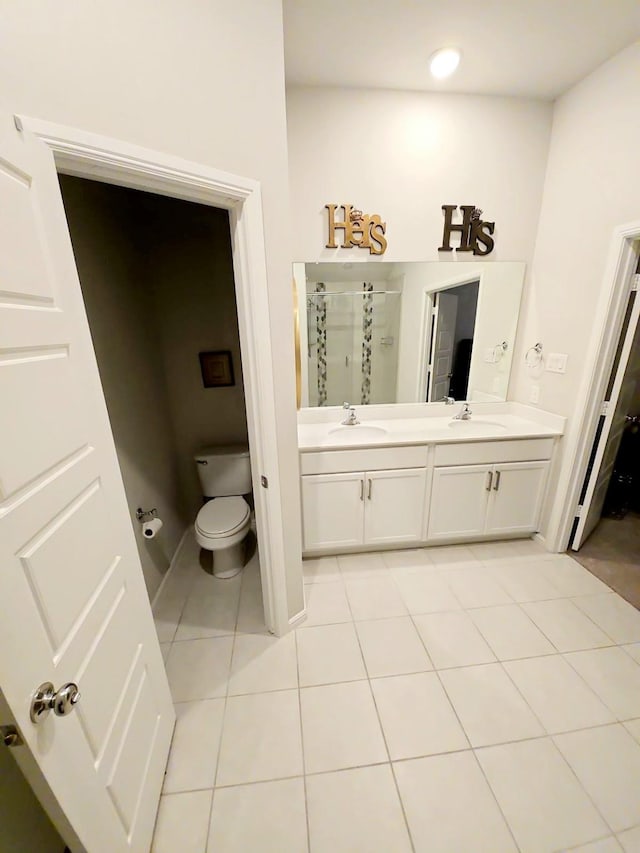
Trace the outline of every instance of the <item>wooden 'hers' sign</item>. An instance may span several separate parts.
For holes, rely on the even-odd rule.
[[[329,204],[324,206],[328,211],[328,241],[325,247],[333,249],[338,248],[336,241],[336,230],[344,231],[341,247],[346,248],[357,247],[367,249],[374,255],[382,255],[387,247],[387,241],[385,237],[386,225],[378,214],[368,215],[348,204],[337,205]],[[343,210],[343,216],[342,221],[336,221],[336,211],[340,206]]]

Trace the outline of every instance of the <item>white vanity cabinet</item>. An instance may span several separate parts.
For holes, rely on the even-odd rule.
[[[554,439],[541,439],[475,443],[462,445],[442,445],[436,448],[435,455],[428,530],[428,539],[432,541],[527,535],[537,531]]]
[[[326,453],[309,453],[302,456],[302,495],[304,548],[306,552],[329,550],[351,549],[356,547],[419,542],[424,540],[425,501],[427,478],[427,447],[407,447],[364,450],[331,451]]]

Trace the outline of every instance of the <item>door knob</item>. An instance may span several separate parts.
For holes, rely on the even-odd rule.
[[[45,682],[38,687],[31,700],[30,717],[34,724],[38,724],[47,717],[52,709],[57,716],[65,716],[72,712],[75,706],[82,696],[76,684],[72,682],[66,683],[56,692],[51,682]]]

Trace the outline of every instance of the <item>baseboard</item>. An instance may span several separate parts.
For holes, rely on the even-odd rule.
[[[187,525],[174,552],[168,568],[164,575],[160,584],[151,602],[152,611],[160,597],[168,578],[174,569],[186,541],[187,534],[193,529],[191,525]]]
[[[547,541],[545,536],[538,532],[538,533],[534,534],[533,539],[540,543],[545,549],[551,553],[555,553],[550,550],[547,544]]]
[[[289,629],[292,630],[295,628],[305,620],[307,615],[306,606],[297,614],[289,620]]]

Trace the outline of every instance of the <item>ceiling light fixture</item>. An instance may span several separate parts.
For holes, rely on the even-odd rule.
[[[432,75],[438,79],[443,79],[451,75],[458,67],[460,60],[460,53],[457,49],[451,48],[444,48],[437,51],[431,56],[430,63],[430,70]]]

